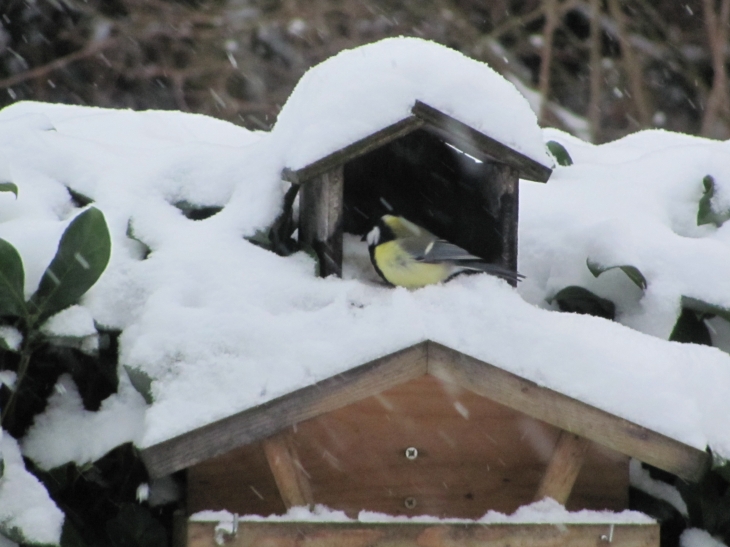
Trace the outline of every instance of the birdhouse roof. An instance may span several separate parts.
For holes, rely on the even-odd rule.
[[[388,39],[363,47],[344,51],[317,66],[302,77],[279,114],[273,133],[274,145],[285,153],[285,168],[294,173],[322,162],[346,161],[365,146],[377,146],[377,142],[402,135],[422,125],[440,132],[444,138],[462,143],[470,154],[496,153],[503,162],[520,158],[521,171],[538,181],[546,177],[545,170],[553,164],[542,143],[536,117],[527,101],[513,85],[486,65],[455,51],[425,40],[401,37]]]
[[[489,398],[508,407],[653,465],[689,480],[698,480],[707,468],[710,456],[705,452],[530,381],[435,342],[426,341],[375,360],[224,419],[142,450],[141,455],[152,476],[162,476],[190,466],[244,445],[259,441],[296,424],[377,394],[403,383],[426,374]]]
[[[323,157],[299,169],[284,168],[282,176],[285,180],[298,184],[304,182],[418,129],[424,129],[438,136],[439,138],[480,161],[493,160],[506,164],[514,169],[520,178],[546,183],[553,170],[518,151],[483,133],[423,102],[416,100],[409,116]]]

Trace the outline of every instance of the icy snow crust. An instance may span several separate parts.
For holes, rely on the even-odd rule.
[[[526,99],[515,92],[514,86],[486,65],[433,42],[410,38],[393,38],[355,49],[344,51],[324,62],[303,76],[280,113],[273,134],[274,139],[284,150],[286,167],[298,169],[336,150],[409,116],[416,98],[519,151],[538,162],[550,166],[534,115]]]
[[[113,248],[110,266],[80,306],[53,321],[49,331],[87,333],[90,315],[100,325],[122,329],[120,362],[152,376],[154,403],[144,412],[142,398],[124,388],[104,406],[108,413],[125,411],[123,434],[110,434],[110,414],[96,420],[81,411],[75,389],[61,388],[22,444],[29,455],[49,468],[69,460],[88,462],[127,439],[144,448],[426,339],[434,340],[691,445],[730,457],[730,397],[730,356],[715,348],[664,342],[683,294],[730,305],[729,223],[721,228],[694,225],[703,176],[712,171],[720,187],[730,191],[728,145],[652,131],[596,148],[552,132],[547,135],[564,141],[577,165],[557,169],[548,185],[521,184],[520,270],[528,277],[518,292],[500,280],[482,274],[411,292],[382,286],[367,262],[365,246],[356,238],[347,239],[345,279],[315,278],[313,261],[303,253],[284,259],[243,239],[270,224],[279,210],[282,196],[281,169],[300,166],[405,115],[415,99],[421,99],[538,158],[544,155],[542,137],[524,99],[488,68],[444,48],[413,39],[399,39],[346,52],[313,69],[304,77],[271,133],[255,133],[207,117],[171,112],[132,112],[20,102],[0,112],[0,172],[9,173],[20,189],[20,198],[0,192],[0,236],[17,246],[26,266],[26,293],[32,293],[53,255],[62,231],[76,213],[65,186],[94,199],[111,228]],[[578,283],[620,295],[619,319],[639,330],[598,318],[552,312],[545,300],[565,285]],[[642,269],[650,283],[645,296],[616,270],[594,280],[584,265],[588,256],[606,265],[630,263]],[[225,206],[220,213],[200,222],[186,219],[173,203]],[[142,245],[126,236],[128,228],[153,251],[145,260]],[[93,450],[81,449],[91,431],[97,434]],[[78,439],[76,454],[65,439]]]
[[[322,505],[317,505],[311,510],[305,507],[293,507],[282,515],[259,516],[255,515],[235,515],[227,511],[201,511],[190,516],[190,522],[217,522],[223,525],[232,525],[236,519],[241,522],[349,522],[372,523],[400,522],[419,523],[450,523],[513,524],[655,524],[655,520],[640,512],[625,510],[621,512],[585,510],[572,512],[556,501],[550,498],[545,499],[520,507],[513,513],[508,515],[491,510],[478,519],[441,518],[427,515],[409,517],[405,516],[394,516],[368,511],[361,511],[355,519],[349,518],[344,512],[330,509]]]
[[[49,496],[43,484],[33,475],[26,470],[17,442],[10,435],[0,432],[0,457],[4,462],[4,471],[0,481],[0,530],[12,533],[14,539],[35,544],[56,544],[60,541],[64,515]],[[0,533],[0,541],[5,537]]]

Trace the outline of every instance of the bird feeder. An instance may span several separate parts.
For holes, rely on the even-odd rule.
[[[281,514],[291,507],[322,504],[355,518],[362,509],[392,515],[478,518],[491,509],[509,513],[532,501],[550,497],[572,509],[624,510],[628,505],[630,456],[688,480],[699,480],[708,465],[708,454],[700,450],[437,343],[427,341],[396,352],[142,450],[141,455],[152,478],[186,470],[188,515],[205,510],[224,510],[243,515]],[[435,524],[416,533],[414,527],[325,524],[312,527],[311,535],[301,535],[302,523],[247,523],[226,541],[231,546],[424,545],[502,545],[515,542],[528,547],[613,543],[615,547],[659,547],[658,525],[627,523],[615,528],[573,525],[496,528],[490,533],[482,526],[462,529],[459,525]],[[188,547],[215,547],[215,524],[193,521],[187,523]],[[426,542],[423,535],[436,534],[433,542]]]
[[[300,185],[299,242],[313,249],[319,258],[321,276],[342,275],[342,233],[365,234],[380,216],[390,212],[401,215],[489,262],[517,270],[518,182],[520,178],[546,183],[552,170],[525,155],[424,103],[417,101],[408,117],[297,170],[285,169],[281,175],[284,180]]]

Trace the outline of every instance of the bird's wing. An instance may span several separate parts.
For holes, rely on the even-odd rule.
[[[423,253],[421,257],[417,259],[427,263],[434,263],[448,261],[462,262],[463,261],[483,261],[483,259],[471,254],[464,249],[447,241],[438,239],[434,239],[424,244]]]
[[[521,280],[524,276],[508,268],[498,265],[485,262],[484,259],[471,254],[462,248],[444,240],[434,240],[427,244],[423,256],[416,259],[425,263],[440,263],[447,262],[462,269],[460,270],[482,271],[510,280]]]

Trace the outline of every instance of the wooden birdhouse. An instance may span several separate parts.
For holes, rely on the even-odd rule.
[[[318,255],[321,275],[342,274],[342,233],[365,234],[380,216],[391,212],[405,217],[447,240],[490,262],[516,270],[517,260],[518,182],[520,178],[546,183],[551,173],[551,169],[430,106],[417,100],[410,116],[297,170],[285,169],[281,177],[301,186],[299,232],[300,242],[312,248]]]
[[[151,476],[157,477],[184,470],[187,476],[187,513],[223,509],[240,515],[282,513],[292,506],[322,504],[355,517],[362,509],[394,515],[478,518],[490,509],[507,513],[548,495],[571,509],[605,509],[619,511],[628,507],[629,458],[635,458],[689,480],[697,480],[708,465],[708,454],[673,439],[437,343],[426,341],[142,450],[141,454]],[[225,541],[232,546],[286,546],[487,545],[517,544],[533,547],[614,543],[622,547],[659,546],[658,526],[629,524],[610,526],[583,525],[494,527],[462,524],[366,524],[355,522],[334,524],[245,522]],[[189,547],[214,547],[215,524],[189,521],[187,533]]]

